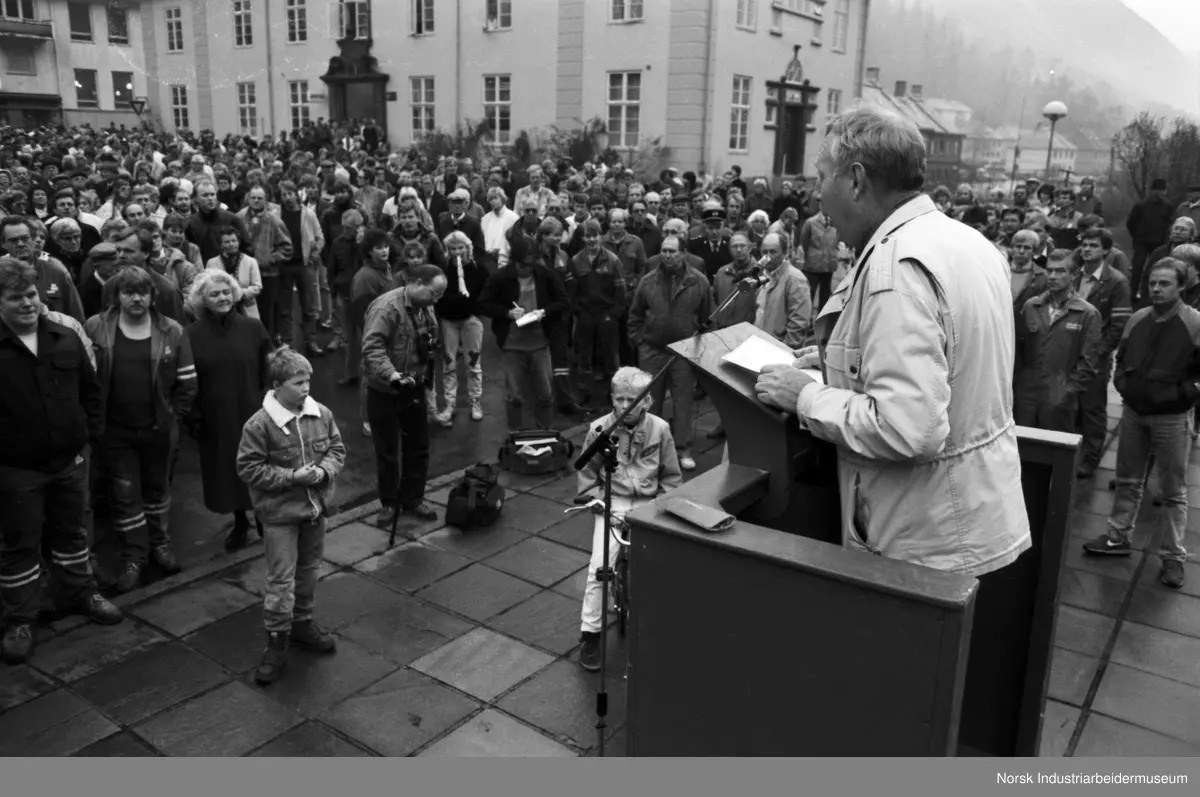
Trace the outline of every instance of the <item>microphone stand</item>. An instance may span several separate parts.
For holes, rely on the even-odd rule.
[[[573,464],[577,471],[583,470],[595,456],[600,455],[603,472],[604,496],[604,525],[601,566],[597,570],[595,576],[602,590],[600,645],[600,680],[596,703],[598,742],[598,756],[604,758],[606,721],[608,705],[607,684],[607,640],[609,605],[609,585],[615,578],[615,572],[610,565],[610,547],[612,500],[612,476],[618,462],[616,441],[613,434],[631,411],[642,403],[657,382],[681,355],[673,353],[666,363],[651,379],[635,399],[604,429],[597,428],[597,437],[579,456]],[[751,277],[739,280],[735,290],[710,315],[694,335],[696,339],[712,327],[713,322],[743,292],[760,286],[766,281],[757,265]]]

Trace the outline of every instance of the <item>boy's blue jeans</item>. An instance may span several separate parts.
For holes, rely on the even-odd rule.
[[[289,632],[293,624],[310,620],[313,613],[316,587],[323,554],[327,519],[323,516],[316,520],[290,525],[264,525],[264,540],[267,569],[264,599],[264,624],[268,632]]]

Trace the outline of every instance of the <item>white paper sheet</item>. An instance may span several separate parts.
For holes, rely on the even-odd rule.
[[[722,357],[722,361],[727,362],[755,373],[760,373],[765,366],[775,364],[790,364],[796,359],[790,350],[777,346],[757,336],[747,338],[744,342]]]

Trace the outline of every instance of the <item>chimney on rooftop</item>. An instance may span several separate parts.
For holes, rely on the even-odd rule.
[[[910,97],[915,100],[921,100],[923,97],[923,86],[920,84],[913,84],[910,93]]]
[[[907,85],[906,81],[895,81],[894,97],[901,98],[905,96]]]
[[[867,85],[873,86],[877,87],[879,85],[880,71],[879,67],[872,67],[866,69],[866,81]]]

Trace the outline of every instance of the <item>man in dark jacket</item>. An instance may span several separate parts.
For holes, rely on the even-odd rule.
[[[1152,183],[1150,194],[1146,199],[1135,204],[1131,209],[1126,222],[1126,227],[1132,238],[1134,246],[1131,281],[1134,292],[1131,298],[1135,300],[1139,298],[1137,290],[1141,283],[1142,274],[1148,255],[1165,241],[1176,210],[1166,199],[1166,183],[1163,178],[1155,178]]]
[[[34,646],[33,625],[37,615],[42,551],[48,551],[47,558],[60,583],[64,608],[80,612],[99,624],[116,624],[123,618],[120,610],[96,592],[84,520],[87,491],[86,446],[103,432],[103,403],[96,374],[79,334],[42,314],[34,268],[9,256],[0,258],[0,385],[0,423],[6,431],[0,438],[0,601],[6,629],[0,642],[0,658],[11,665],[26,661]]]
[[[595,371],[595,382],[609,382],[619,366],[619,338],[620,322],[626,314],[628,302],[624,263],[611,246],[604,245],[599,222],[589,219],[582,224],[584,248],[571,259],[570,267],[573,292],[573,304],[576,316],[576,352],[581,373],[593,371],[594,355],[598,354],[599,367]]]
[[[1074,287],[1074,267],[1071,250],[1057,249],[1050,254],[1046,269],[1047,291],[1028,300],[1017,320],[1014,397],[1014,415],[1017,425],[1074,433],[1078,414],[1078,396],[1087,389],[1095,373],[1095,362],[1101,339],[1101,318],[1095,308],[1079,297]]]
[[[1107,433],[1108,384],[1112,373],[1112,353],[1117,347],[1126,324],[1132,312],[1129,282],[1105,261],[1112,246],[1112,235],[1106,230],[1093,228],[1081,234],[1079,252],[1083,261],[1076,286],[1080,296],[1100,312],[1102,323],[1102,338],[1098,353],[1096,374],[1085,391],[1080,396],[1080,430],[1083,437],[1078,474],[1079,478],[1092,478],[1103,453],[1103,446]]]
[[[241,251],[245,254],[253,255],[253,245],[242,219],[231,212],[220,209],[217,194],[217,187],[211,180],[205,179],[198,182],[195,187],[195,203],[198,209],[189,216],[186,234],[187,240],[199,247],[201,255],[201,262],[205,263],[221,254],[221,230],[227,228],[232,228],[238,232]]]
[[[1151,305],[1133,314],[1118,346],[1115,385],[1124,400],[1116,468],[1116,494],[1106,533],[1084,544],[1084,551],[1092,555],[1129,556],[1133,549],[1130,538],[1140,507],[1145,481],[1152,458],[1159,475],[1166,528],[1162,534],[1159,553],[1162,563],[1158,580],[1166,586],[1177,590],[1184,585],[1187,553],[1183,546],[1188,518],[1187,468],[1191,438],[1191,415],[1200,399],[1200,312],[1182,302],[1181,293],[1188,280],[1188,266],[1176,258],[1165,258],[1154,265],[1149,282]]]
[[[511,432],[524,428],[524,405],[533,404],[534,421],[539,428],[552,428],[554,405],[553,368],[550,345],[570,311],[569,297],[562,281],[544,262],[537,247],[519,238],[514,240],[509,265],[489,277],[479,301],[480,313],[493,318],[492,329],[505,358],[508,427]],[[532,396],[522,395],[526,379],[531,386]]]
[[[670,234],[663,242],[660,252],[661,264],[642,279],[637,288],[630,306],[628,328],[630,342],[637,349],[639,367],[655,376],[671,359],[667,346],[695,334],[706,324],[713,310],[712,295],[707,277],[698,270],[688,267],[684,258],[682,237]],[[673,401],[672,431],[683,470],[694,470],[695,462],[691,455],[693,435],[693,408],[695,381],[690,363],[679,357],[671,365],[666,378],[656,381],[651,393],[652,398],[651,413],[661,417],[668,381]]]

